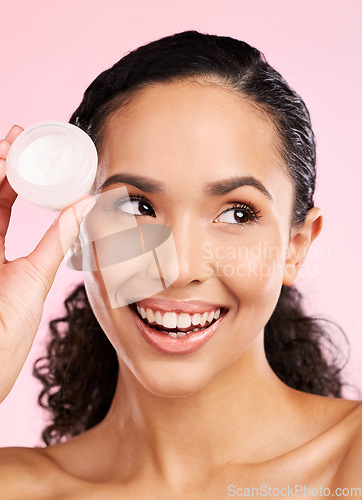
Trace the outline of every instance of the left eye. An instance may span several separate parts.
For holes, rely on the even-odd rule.
[[[130,199],[125,199],[127,200],[116,202],[116,209],[120,211],[131,215],[142,216],[154,216],[154,211],[151,205],[147,202],[143,200],[135,199],[134,200]]]
[[[234,224],[244,224],[252,222],[257,218],[251,211],[245,208],[238,207],[234,207],[227,210],[221,214],[217,219],[223,222]]]

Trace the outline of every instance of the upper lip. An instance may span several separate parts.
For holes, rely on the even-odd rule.
[[[148,298],[143,300],[137,301],[137,305],[144,308],[145,310],[148,308],[161,311],[168,312],[182,313],[182,312],[190,314],[209,312],[224,308],[224,306],[217,304],[213,304],[200,300],[191,300],[193,299],[182,300],[174,301],[176,300],[164,299]]]

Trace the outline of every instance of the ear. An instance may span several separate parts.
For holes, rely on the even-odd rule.
[[[77,236],[70,248],[69,251],[69,256],[67,261],[67,265],[70,269],[78,271],[82,271],[82,261],[83,259],[81,242],[80,241],[79,236]]]
[[[293,285],[296,279],[309,250],[311,244],[321,231],[323,223],[323,217],[320,209],[314,206],[308,213],[304,222],[294,228],[292,232],[288,247],[288,251],[286,261],[284,272],[283,284],[289,286]]]

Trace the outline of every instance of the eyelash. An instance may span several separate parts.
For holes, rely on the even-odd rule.
[[[238,226],[257,223],[260,218],[262,218],[262,215],[258,215],[260,212],[260,210],[257,210],[254,204],[250,201],[246,204],[240,203],[234,203],[233,206],[226,210],[220,215],[227,213],[231,211],[242,211],[242,210],[246,212],[250,218],[250,220],[246,222],[242,223],[236,223],[231,225],[240,225]],[[232,223],[227,223],[230,224]]]
[[[120,207],[124,202],[141,201],[150,206],[154,212],[155,212],[151,203],[146,198],[141,195],[137,194],[132,195],[131,193],[129,196],[126,196],[118,200],[114,201],[112,208],[113,211],[119,211]],[[129,214],[126,212],[123,213],[126,215],[133,215],[135,214]],[[135,215],[136,217],[140,217],[143,215]]]
[[[241,203],[234,203],[233,206],[224,211],[219,215],[233,211],[242,210],[246,212],[250,218],[250,220],[244,223],[240,223],[236,222],[235,224],[229,223],[225,224],[238,225],[240,226],[257,223],[262,216],[263,215],[258,215],[260,212],[251,201],[247,204]],[[114,202],[112,206],[112,210],[116,212],[124,202],[141,201],[150,206],[155,214],[152,204],[144,196],[137,194],[130,195]],[[127,212],[124,212],[125,215],[134,215],[137,217],[142,217],[143,215],[128,214]]]

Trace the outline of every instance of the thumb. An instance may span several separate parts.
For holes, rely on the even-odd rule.
[[[29,254],[27,258],[31,264],[35,267],[42,276],[46,286],[46,292],[47,294],[54,280],[57,271],[62,260],[77,236],[79,232],[81,222],[84,218],[94,206],[97,201],[95,197],[88,195],[75,203],[64,209],[54,221],[34,250]]]

